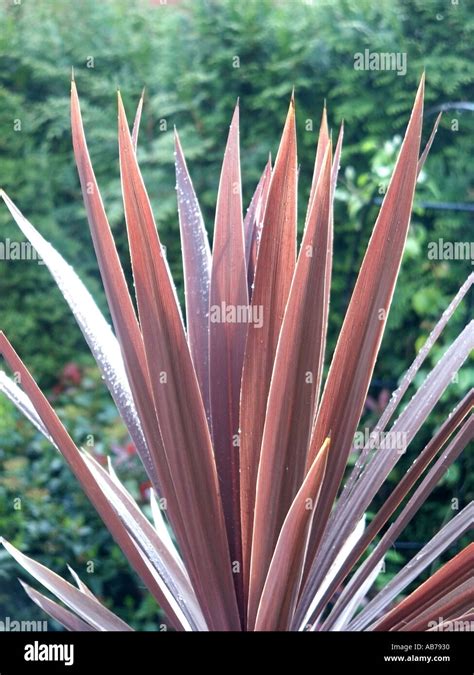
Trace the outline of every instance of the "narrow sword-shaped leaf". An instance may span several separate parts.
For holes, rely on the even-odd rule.
[[[389,630],[402,631],[424,631],[442,616],[452,620],[460,614],[472,610],[474,606],[474,580],[472,576],[473,559],[471,558],[469,571],[464,576],[464,581],[445,595],[445,584],[443,579],[438,579],[439,588],[437,601],[431,598],[425,602],[423,612],[418,607],[413,614],[404,619]]]
[[[109,390],[151,479],[156,483],[155,473],[130,388],[118,342],[109,326],[86,287],[72,268],[21,213],[5,193],[0,191],[1,196],[18,226],[41,257],[55,280],[63,296],[70,307],[83,334],[100,369]]]
[[[209,361],[209,296],[211,261],[210,246],[201,211],[188,170],[177,131],[175,130],[175,156],[176,184],[182,254],[186,312],[187,338],[207,416],[210,424]]]
[[[8,387],[6,390],[7,395],[17,406],[33,423],[46,438],[57,447],[40,418],[37,414],[31,401],[17,385],[1,371],[0,374],[4,376],[0,378],[0,388],[2,387],[2,383],[5,379]],[[156,507],[160,514],[162,527],[158,535],[162,537],[163,542],[176,563],[180,566],[183,574],[187,577],[187,573],[166,528],[161,511],[157,505]],[[92,595],[88,588],[79,578],[72,568],[68,568],[76,581],[79,589],[88,594]],[[109,466],[112,478],[122,490],[124,490],[111,466],[109,457]],[[170,602],[176,603],[171,597]],[[172,565],[168,565],[169,569],[172,569]],[[162,587],[161,579],[158,580]],[[199,625],[199,616],[197,625]],[[21,401],[21,405],[17,402]]]
[[[466,603],[465,609],[471,608],[474,603],[474,579],[472,574],[474,567],[474,544],[471,543],[430,577],[406,598],[397,605],[382,619],[376,623],[373,629],[378,631],[387,630],[426,630],[426,624],[430,618],[442,616],[449,616],[449,610],[447,606],[444,610],[440,608],[436,609],[434,615],[430,616],[429,610],[424,622],[420,621],[421,616],[412,628],[407,620],[411,613],[417,614],[424,605],[433,603],[440,598],[444,599],[442,604],[447,604],[453,599],[449,591],[453,591],[456,601],[454,606],[458,607],[459,591],[461,589],[462,603]]]
[[[267,202],[272,170],[271,163],[270,157],[261,176],[244,219],[244,231],[247,271],[249,300],[252,297],[256,263],[259,243],[261,235],[261,229],[263,225],[263,219]]]
[[[39,430],[51,443],[57,447],[40,418],[37,414],[31,401],[17,385],[0,370],[0,387],[25,416],[32,421]],[[155,518],[155,523],[160,524],[160,527],[156,527],[158,535],[175,561],[180,567],[184,575],[188,578],[188,575],[172,541],[160,510],[153,496],[152,508]],[[89,590],[73,570],[69,568],[80,590],[90,594]],[[109,457],[109,472],[112,478],[121,489],[124,489],[114,472]],[[158,577],[158,583],[162,584],[162,580]]]
[[[471,502],[447,523],[395,577],[379,592],[351,623],[347,629],[352,630],[362,630],[382,613],[390,604],[408,585],[456,540],[472,527],[474,523],[474,502]]]
[[[332,272],[333,256],[334,214],[333,207],[334,197],[340,165],[340,161],[344,131],[344,125],[341,123],[333,161],[331,176],[330,219],[328,230],[327,245],[327,252],[325,260],[325,293],[323,303],[323,318],[322,322],[323,330],[321,337],[319,374],[319,379],[314,390],[314,398],[312,406],[313,414],[313,423],[319,406],[322,375],[324,366],[328,325]]]
[[[173,560],[172,565],[177,564],[180,569],[180,575],[186,578],[189,583],[189,587],[186,592],[190,592],[190,588],[189,576],[182,560],[171,537],[163,516],[161,508],[158,506],[152,490],[150,498],[154,527],[159,540],[159,551],[163,546],[167,549],[167,553]],[[128,504],[140,519],[144,516],[136,502],[119,479],[112,465],[110,458],[108,456],[108,470],[110,477]],[[102,473],[102,467],[95,462],[98,470]],[[155,535],[152,535],[153,540]]]
[[[457,459],[465,447],[474,437],[474,416],[471,415],[435,464],[425,477],[397,518],[384,535],[370,556],[357,571],[348,584],[339,598],[331,614],[326,621],[326,626],[330,627],[335,619],[340,615],[344,607],[350,599],[352,591],[358,584],[363,582],[382,558],[385,553],[422,505],[448,467]],[[378,524],[373,528],[368,529],[367,535],[358,545],[335,583],[340,582],[361,554],[364,549],[374,537],[378,528]]]
[[[344,610],[332,625],[332,631],[338,631],[345,630],[348,623],[364,599],[382,570],[384,565],[384,557],[374,568],[365,580],[356,588]],[[314,626],[311,630],[315,630]]]
[[[74,474],[79,481],[85,493],[90,500],[124,554],[158,602],[164,609],[173,625],[180,630],[180,623],[172,611],[157,582],[155,576],[150,571],[145,561],[135,545],[117,514],[109,502],[89,469],[85,464],[80,452],[69,435],[49,403],[3,333],[0,331],[0,353],[5,359],[12,371],[16,373],[26,394],[30,400],[53,442],[65,458]]]
[[[425,631],[441,616],[449,619],[457,616],[461,613],[472,610],[474,606],[474,580],[472,571],[474,564],[474,556],[471,555],[468,569],[460,578],[456,572],[455,580],[456,586],[452,589],[453,583],[452,576],[448,580],[440,576],[436,578],[437,587],[431,594],[417,595],[417,602],[414,610],[391,628],[390,631]],[[424,587],[416,590],[425,591]]]
[[[326,329],[324,325],[326,294],[326,267],[331,219],[331,151],[328,145],[294,274],[277,349],[268,400],[257,481],[250,578],[249,623],[254,620],[256,607],[284,519],[303,480],[309,439],[311,432],[315,396],[321,377],[322,351]]]
[[[429,138],[421,155],[418,162],[417,169],[417,175],[419,176],[428,156],[433,142],[438,129],[439,124],[442,116],[442,111],[437,117],[431,133]]]
[[[37,414],[31,401],[17,385],[0,370],[0,387],[12,401],[51,443],[57,447],[40,418]],[[156,527],[159,536],[167,547],[169,552],[180,567],[183,573],[187,578],[187,573],[172,541],[164,521],[161,510],[152,496],[152,510],[155,517],[155,523],[160,525]],[[69,568],[71,573],[75,579],[79,589],[90,594],[89,590],[73,570]],[[111,465],[109,457],[109,471],[112,478],[121,489],[122,487]]]
[[[170,494],[172,482],[164,455],[163,446],[154,408],[149,375],[146,362],[142,337],[133,305],[102,200],[91,162],[85,137],[76,85],[74,80],[71,84],[71,123],[74,154],[80,180],[82,193],[94,247],[115,331],[119,341],[130,386],[146,440],[148,453],[147,468],[151,473],[150,479],[160,493],[161,483],[166,482]],[[141,114],[140,105],[137,114],[139,120]],[[135,128],[138,135],[138,123]]]
[[[155,405],[175,493],[177,498],[169,515],[181,514],[182,528],[175,530],[182,554],[207,624],[210,630],[239,630],[240,626],[216,470],[207,421],[200,391],[188,346],[174,288],[162,250],[148,197],[136,159],[122,102],[119,94],[119,147],[122,189],[138,307]],[[168,496],[163,485],[163,496]]]
[[[171,537],[167,524],[163,515],[163,511],[160,507],[158,503],[153,490],[150,490],[150,505],[155,528],[162,541],[167,545],[170,552],[178,564],[182,566],[184,573],[189,576],[182,560]]]
[[[20,580],[21,585],[29,597],[37,606],[70,631],[95,631],[96,629],[73,613],[34,589],[27,584]]]
[[[68,565],[68,568],[79,590],[80,590],[87,595],[91,597],[95,598],[94,594],[92,592],[80,578],[76,572]]]
[[[380,448],[380,440],[376,446],[378,450],[373,460],[362,474],[345,509],[345,516],[355,517],[356,513],[365,510],[386,478],[415,436],[441,396],[452,381],[453,376],[457,372],[474,348],[474,321],[471,321],[463,330],[428,375],[390,430],[390,438],[395,439],[386,443]]]
[[[130,535],[143,551],[146,557],[155,568],[166,586],[163,590],[169,598],[170,604],[173,599],[186,619],[192,630],[206,630],[207,628],[188,577],[169,550],[167,543],[163,542],[159,535],[141,511],[135,501],[123,486],[109,475],[92,456],[82,452],[83,458],[105,494],[125,525]]]
[[[4,539],[0,539],[0,541],[11,556],[27,571],[57,597],[86,621],[99,631],[128,631],[132,630],[128,625],[95,599],[89,597],[46,567],[26,556]]]
[[[73,81],[71,93],[71,115],[74,150],[91,232],[114,324],[120,343],[131,388],[146,438],[155,475],[154,485],[158,493],[164,495],[169,506],[168,512],[172,526],[180,543],[187,538],[185,517],[181,511],[181,502],[176,493],[175,484],[171,471],[168,453],[163,444],[159,420],[157,415],[143,339],[105,212],[91,163],[85,139],[76,88]],[[135,146],[130,138],[130,156],[135,159]],[[172,301],[176,306],[176,296],[173,289]],[[169,269],[163,260],[165,266],[169,284]],[[161,258],[162,250],[160,245],[157,256]]]
[[[143,108],[144,96],[145,90],[143,89],[137,108],[133,126],[132,133],[132,142],[135,152],[137,152],[137,148],[138,138]]]
[[[396,165],[367,249],[337,343],[316,419],[308,455],[307,466],[311,463],[318,448],[331,430],[331,451],[329,455],[325,481],[323,485],[318,516],[315,520],[310,547],[312,560],[318,548],[335,498],[342,478],[355,431],[361,415],[381,341],[397,278],[408,230],[416,180],[422,122],[424,83],[423,75],[417,94],[412,113]]]
[[[398,388],[392,395],[389,402],[371,433],[371,438],[377,438],[383,432],[399,405],[401,400],[447,323],[462,300],[474,282],[474,274],[472,272],[463,284],[433,329],[411,365],[404,375]],[[352,496],[352,490],[360,474],[366,465],[371,454],[371,443],[366,443],[344,487],[329,521],[327,531],[328,535],[325,539],[313,563],[319,574],[314,579],[315,586],[319,585],[319,581],[324,574],[324,559],[332,550],[336,550],[341,539],[341,527],[344,528],[347,516],[346,506],[348,501]]]
[[[319,617],[315,617],[313,624],[309,623],[310,619],[314,615],[314,611],[326,591],[350,554],[352,550],[364,533],[366,519],[365,514],[357,524],[353,531],[344,543],[336,558],[318,588],[315,594],[302,621],[294,617],[293,627],[298,627],[298,631],[311,630],[315,625],[319,627]]]
[[[231,124],[224,156],[217,199],[212,258],[209,319],[209,360],[212,433],[217,469],[232,562],[242,567],[242,552],[240,518],[239,406],[243,362],[247,330],[253,330],[248,313],[249,307],[243,226],[239,141],[239,107],[237,103]],[[236,573],[234,579],[242,620],[244,615],[242,573]]]
[[[2,370],[0,373],[0,389],[7,397],[28,420],[54,445],[54,443],[42,421],[36,412],[33,405],[28,397],[14,381]]]
[[[255,324],[249,328],[243,367],[241,394],[240,423],[241,430],[240,445],[242,541],[244,590],[247,598],[248,589],[257,474],[268,394],[278,339],[294,270],[296,257],[297,162],[294,101],[292,97],[271,179],[258,254],[251,308],[261,315],[260,328]]]
[[[303,572],[305,556],[312,518],[319,496],[325,470],[330,439],[326,439],[292,504],[283,523],[259,603],[255,626],[256,631],[273,630],[288,630],[295,608]]]
[[[393,392],[389,402],[371,433],[375,436],[383,432],[399,405],[402,398],[418,372],[435,343],[460,303],[474,283],[474,273],[471,273],[461,287],[434,327],[409,368],[404,375],[398,388]],[[364,448],[346,484],[336,507],[336,512],[339,512],[349,495],[355,482],[363,469],[370,452],[369,442]]]
[[[392,439],[402,438],[404,452],[415,435],[452,379],[453,374],[458,370],[474,346],[474,320],[465,328],[436,365],[393,426],[390,431]],[[318,579],[331,563],[331,556],[335,556],[345,538],[368,507],[383,482],[402,455],[398,443],[388,442],[385,447],[380,447],[373,463],[368,465],[353,491],[352,498],[348,501],[342,514],[334,542],[331,546],[331,555],[326,556],[323,566],[317,558],[313,560],[307,579],[305,593],[299,611],[303,612],[305,604],[313,594],[318,584]],[[336,588],[338,578],[333,584],[327,595],[320,603],[327,601]],[[361,552],[358,550],[354,561],[358,559]],[[348,572],[349,566],[343,571]]]
[[[326,152],[330,144],[330,139],[327,121],[327,112],[326,105],[324,105],[320,126],[316,151],[312,180],[305,221],[305,229],[306,229],[310,215],[313,209],[313,204],[316,194],[316,192]]]
[[[432,347],[446,325],[452,314],[474,281],[474,273],[472,273],[463,284],[454,298],[439,320],[423,345],[409,369],[403,377],[400,385],[392,395],[387,406],[373,431],[375,433],[382,432],[399,404],[402,397],[408,388]],[[330,524],[334,521],[340,508],[365,464],[370,453],[370,446],[366,445],[360,455],[338,501],[337,507]],[[417,175],[421,172],[434,140],[442,114],[441,112],[437,118],[429,139],[418,162]]]

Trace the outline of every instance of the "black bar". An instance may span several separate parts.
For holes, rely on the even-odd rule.
[[[289,672],[336,674],[347,668],[350,672],[401,673],[453,673],[457,675],[473,675],[473,635],[468,632],[390,633],[211,633],[189,634],[167,632],[147,633],[100,633],[2,632],[0,636],[0,675],[18,675],[40,673],[77,673],[86,674],[98,672],[108,675],[131,673],[135,675],[173,670],[180,671],[188,662],[193,671],[214,666],[222,673],[240,668],[246,673],[254,668],[262,659],[267,673],[272,663]],[[67,666],[64,661],[27,661],[24,656],[61,657],[72,662]]]

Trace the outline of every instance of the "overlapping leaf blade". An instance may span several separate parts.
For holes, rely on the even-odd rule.
[[[240,388],[247,331],[253,329],[250,323],[246,264],[242,212],[239,137],[239,108],[237,104],[232,120],[224,156],[217,199],[213,245],[210,296],[209,327],[209,354],[210,394],[213,443],[232,562],[242,566],[240,513],[240,477],[239,422]],[[241,570],[234,576],[242,617],[243,613],[243,586]]]
[[[248,332],[241,387],[240,428],[241,507],[244,592],[248,593],[250,563],[257,476],[267,399],[278,339],[294,270],[296,257],[297,168],[295,114],[294,103],[292,98],[271,179],[257,261],[252,299],[252,308],[261,313],[261,327],[252,326]]]
[[[102,200],[90,158],[84,132],[77,89],[74,80],[71,85],[71,123],[74,152],[90,229],[94,247],[115,330],[122,352],[130,386],[146,440],[148,456],[147,464],[151,467],[151,480],[160,492],[160,480],[170,484],[172,481],[163,458],[164,452],[159,427],[156,423],[156,419],[142,337],[133,305]],[[139,104],[135,127],[137,139],[141,108]],[[162,474],[159,480],[158,473]]]
[[[255,630],[288,630],[295,609],[304,566],[304,561],[313,513],[317,504],[326,466],[328,449],[331,439],[327,439],[315,459],[289,510],[280,532],[258,607]]]
[[[364,582],[378,563],[382,560],[383,556],[418,510],[441,477],[474,437],[474,416],[471,415],[438,460],[427,474],[396,520],[388,529],[369,557],[357,571],[346,586],[325,625],[330,627],[340,614],[351,598],[351,590]],[[340,580],[371,542],[387,518],[386,511],[382,509],[371,524],[363,537],[351,554],[350,558],[346,561],[346,565],[336,579],[335,583]],[[395,499],[397,499],[399,491],[395,490]],[[392,503],[388,506],[392,510]]]
[[[156,483],[156,474],[132,395],[119,345],[109,325],[103,316],[89,292],[74,270],[21,213],[5,193],[0,191],[1,196],[18,226],[39,254],[51,273],[66,301],[69,305],[99,367],[110,392],[143,462],[151,480]]]
[[[94,631],[95,629],[72,612],[40,593],[25,583],[21,582],[23,588],[32,601],[39,607],[66,628],[71,631]]]
[[[164,608],[174,626],[179,629],[181,625],[171,608],[159,585],[156,580],[156,576],[149,571],[149,562],[145,560],[130,537],[120,518],[104,494],[96,480],[84,461],[79,450],[74,443],[44,395],[4,335],[0,332],[0,354],[4,357],[12,371],[19,377],[24,390],[46,430],[56,446],[60,450],[83,489],[103,520],[106,526],[120,547],[131,564],[145,583],[152,594]]]
[[[458,615],[473,608],[474,602],[474,579],[472,574],[474,565],[474,544],[470,544],[441,568],[411,594],[390,611],[387,615],[374,626],[372,630],[425,630],[430,620],[436,620],[441,616],[447,618]]]
[[[255,272],[258,250],[268,196],[272,171],[271,158],[269,158],[264,170],[253,195],[244,220],[245,253],[246,257],[249,299],[252,297]]]
[[[185,294],[187,338],[208,419],[210,423],[209,357],[209,298],[211,263],[210,246],[201,211],[189,173],[177,131],[175,129],[175,154],[176,184],[182,253]]]
[[[46,567],[26,556],[8,542],[4,540],[0,540],[4,547],[20,565],[82,618],[96,629],[102,631],[127,631],[132,630],[127,624],[96,600],[86,595]]]
[[[240,629],[216,470],[205,411],[168,267],[163,255],[149,200],[137,163],[123,106],[119,96],[119,143],[122,189],[140,322],[151,380],[152,392],[174,490],[168,497],[167,490],[162,486],[164,496],[169,499],[170,516],[191,579],[207,623],[210,629]]]
[[[322,374],[321,370],[326,328],[323,324],[327,314],[325,307],[328,297],[326,291],[326,266],[331,232],[331,153],[328,145],[321,167],[320,176],[312,204],[290,291],[277,349],[268,400],[258,473],[251,561],[250,594],[255,600],[260,594],[281,527],[292,502],[303,481],[308,443],[311,432],[316,394]],[[249,617],[253,620],[251,609]]]
[[[424,81],[423,76],[418,90],[410,120],[395,168],[368,246],[338,340],[318,411],[307,461],[308,467],[325,437],[331,432],[331,450],[320,501],[320,510],[313,529],[310,559],[314,556],[319,547],[329,514],[340,484],[352,442],[362,411],[383,333],[396,282],[408,229],[416,180],[422,124]]]

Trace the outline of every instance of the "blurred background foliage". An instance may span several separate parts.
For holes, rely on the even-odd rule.
[[[427,252],[429,241],[470,241],[473,215],[466,209],[473,196],[474,115],[461,103],[473,103],[474,66],[472,56],[474,13],[463,0],[337,0],[333,1],[273,0],[169,2],[24,0],[19,5],[6,0],[0,8],[0,183],[23,212],[78,271],[103,310],[107,311],[89,233],[72,152],[69,115],[69,82],[74,67],[92,160],[125,268],[129,270],[117,155],[115,91],[119,86],[131,120],[143,86],[147,88],[139,144],[139,158],[161,235],[181,297],[183,288],[173,169],[173,124],[178,128],[210,236],[221,162],[229,123],[237,96],[241,105],[241,153],[244,201],[247,205],[269,152],[275,156],[292,88],[296,91],[300,172],[300,227],[304,219],[318,127],[324,99],[334,136],[344,119],[345,135],[335,215],[335,249],[329,343],[331,353],[359,267],[400,144],[421,72],[427,70],[424,141],[430,132],[440,105],[447,107],[418,188],[407,248],[363,423],[370,424],[382,399],[394,388],[452,296],[472,269],[471,261],[429,260]],[[144,594],[59,456],[0,398],[0,533],[60,573],[67,573],[67,561],[84,576],[88,561],[95,563],[87,583],[137,628],[157,627],[156,609]],[[77,442],[91,445],[98,455],[113,454],[119,463],[119,473],[139,499],[146,499],[146,484],[76,324],[44,266],[28,261],[2,262],[0,266],[0,325],[55,403]],[[472,452],[451,469],[388,560],[383,582],[452,515],[451,499],[458,499],[460,508],[472,497]],[[472,358],[448,391],[416,442],[394,471],[391,480],[396,481],[442,419],[474,379]],[[11,582],[17,570],[13,561],[0,553],[0,614],[30,619],[35,610]],[[407,53],[407,72],[354,70],[354,55],[365,50]],[[473,313],[472,292],[453,317],[417,383]],[[18,233],[4,207],[0,211],[1,240],[18,240]],[[22,509],[12,508],[20,496]]]

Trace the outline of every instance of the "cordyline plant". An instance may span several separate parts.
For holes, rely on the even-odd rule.
[[[424,83],[422,78],[396,166],[374,227],[323,387],[333,248],[333,201],[342,144],[342,128],[333,154],[324,110],[302,242],[297,250],[297,165],[294,99],[290,105],[274,167],[268,162],[243,219],[239,154],[239,108],[234,112],[224,157],[217,200],[212,256],[202,216],[176,133],[176,176],[186,301],[186,329],[135,153],[142,106],[141,100],[131,135],[119,94],[119,149],[122,189],[138,313],[130,295],[90,161],[74,81],[71,102],[73,144],[87,214],[115,332],[109,326],[76,274],[3,193],[3,198],[17,224],[46,263],[78,321],[152,483],[153,525],[143,514],[110,465],[108,471],[75,444],[5,336],[0,337],[1,352],[15,379],[1,372],[1,389],[61,452],[126,557],[176,630],[411,630],[472,615],[474,544],[467,547],[411,594],[399,601],[402,590],[473,525],[474,502],[466,506],[369,602],[366,595],[383,566],[384,554],[473,436],[473,389],[465,395],[396,485],[368,525],[363,514],[474,346],[474,320],[468,324],[441,358],[384,436],[399,403],[447,322],[474,282],[472,273],[440,319],[394,393],[344,484],[345,473],[383,334],[407,235],[415,185],[438,125],[420,156]],[[131,629],[96,598],[74,572],[75,587],[4,541],[4,546],[19,563],[61,601],[62,605],[25,585],[26,592],[43,609],[70,630],[124,630]],[[408,495],[408,500],[374,547],[372,543]],[[403,445],[379,440],[403,437]]]

